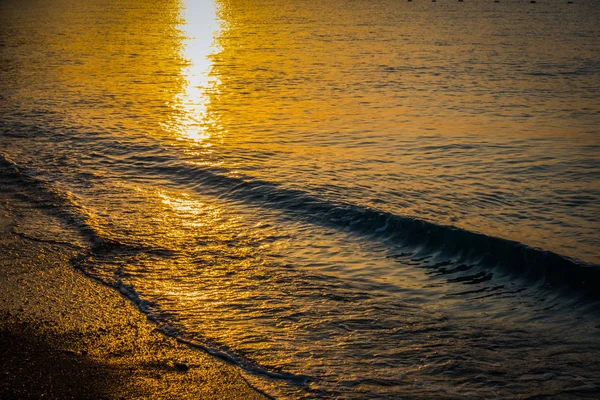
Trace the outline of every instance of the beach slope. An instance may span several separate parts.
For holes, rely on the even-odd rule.
[[[59,222],[32,206],[2,185],[0,192],[0,398],[194,398],[263,399],[267,397],[250,386],[238,369],[199,351],[191,349],[158,332],[155,325],[117,292],[86,277],[72,267],[70,260],[77,255],[78,249],[55,235]],[[65,226],[65,235],[71,234]]]

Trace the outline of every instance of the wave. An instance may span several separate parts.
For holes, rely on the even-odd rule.
[[[187,187],[209,192],[221,198],[279,210],[289,216],[309,223],[347,231],[369,240],[384,242],[399,251],[390,253],[390,257],[409,266],[429,268],[441,276],[451,276],[449,282],[476,284],[492,280],[492,271],[513,274],[521,279],[531,280],[548,288],[576,288],[577,294],[598,298],[596,287],[600,281],[600,269],[597,265],[586,263],[517,242],[485,235],[451,226],[447,226],[352,204],[335,203],[303,191],[286,188],[278,184],[246,176],[237,176],[225,169],[214,169],[176,162],[171,158],[167,158],[168,165],[150,165],[150,160],[134,167],[144,171],[145,176],[156,175]],[[92,215],[70,195],[61,191],[31,170],[18,165],[0,152],[0,185],[17,185],[30,201],[78,229],[88,241],[90,247],[73,260],[74,266],[90,277],[117,290],[135,304],[141,312],[156,323],[161,332],[190,347],[199,349],[224,361],[239,367],[249,374],[288,381],[301,386],[317,379],[308,375],[296,374],[264,367],[226,347],[200,337],[190,338],[161,312],[160,305],[149,302],[131,286],[123,283],[118,270],[107,276],[96,270],[94,263],[118,256],[149,253],[170,258],[172,250],[115,241],[94,224]],[[488,294],[500,290],[500,286],[464,291],[456,294]]]
[[[487,235],[452,226],[438,224],[428,221],[377,210],[365,206],[332,202],[301,190],[286,188],[279,184],[247,176],[238,175],[224,168],[215,168],[186,164],[172,157],[164,157],[159,161],[145,157],[131,156],[127,166],[128,174],[133,169],[145,177],[156,177],[216,196],[220,198],[281,211],[291,217],[312,224],[330,227],[360,235],[367,239],[386,243],[399,251],[389,256],[406,264],[434,269],[438,275],[460,274],[449,281],[468,283],[479,283],[491,279],[493,271],[536,282],[546,288],[567,288],[576,290],[579,295],[598,297],[597,287],[600,283],[600,266],[571,258],[544,249],[534,248],[519,242]],[[90,222],[91,216],[81,214],[84,209],[76,204],[70,196],[52,192],[52,201],[61,203],[68,220],[76,225],[90,241],[94,252],[99,254],[114,252],[147,252],[169,256],[171,249],[159,249],[113,241]],[[34,173],[19,166],[0,153],[0,168],[18,175],[22,179],[39,186],[41,182]]]
[[[216,169],[183,164],[172,164],[140,168],[146,174],[154,174],[186,186],[191,189],[201,189],[204,194],[209,189],[218,197],[283,211],[292,217],[314,224],[332,227],[361,235],[368,239],[382,241],[404,250],[392,257],[414,262],[417,257],[427,258],[426,267],[438,269],[442,273],[448,273],[447,265],[454,265],[455,272],[466,264],[475,265],[481,268],[513,274],[525,279],[538,282],[549,288],[574,288],[581,294],[597,296],[597,287],[600,283],[600,266],[571,258],[547,250],[531,247],[523,243],[415,218],[390,213],[359,205],[332,202],[304,191],[286,188],[279,184],[245,176],[237,176],[222,168]]]

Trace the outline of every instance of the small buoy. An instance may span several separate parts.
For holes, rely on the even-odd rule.
[[[536,0],[531,0],[530,2],[531,4],[535,4],[536,2]]]

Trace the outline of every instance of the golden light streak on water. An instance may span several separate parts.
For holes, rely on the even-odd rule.
[[[217,91],[220,83],[218,77],[212,75],[212,67],[211,56],[220,50],[214,38],[221,28],[217,15],[217,6],[213,0],[192,1],[188,0],[183,3],[181,10],[182,23],[180,27],[183,37],[182,56],[188,63],[181,73],[185,83],[174,107],[176,109],[175,122],[171,125],[183,139],[188,140],[193,144],[205,147],[211,147],[210,140],[216,123],[209,114],[208,107],[210,100],[208,93]]]

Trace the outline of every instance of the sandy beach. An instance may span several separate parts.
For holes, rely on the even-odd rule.
[[[197,350],[193,350],[158,332],[155,325],[147,320],[131,303],[115,291],[86,277],[72,267],[69,260],[77,254],[78,250],[61,243],[60,239],[49,239],[43,228],[51,225],[56,229],[57,221],[13,196],[7,185],[2,185],[0,208],[0,323],[0,398],[195,398],[261,399],[266,397],[250,386],[237,369]]]

